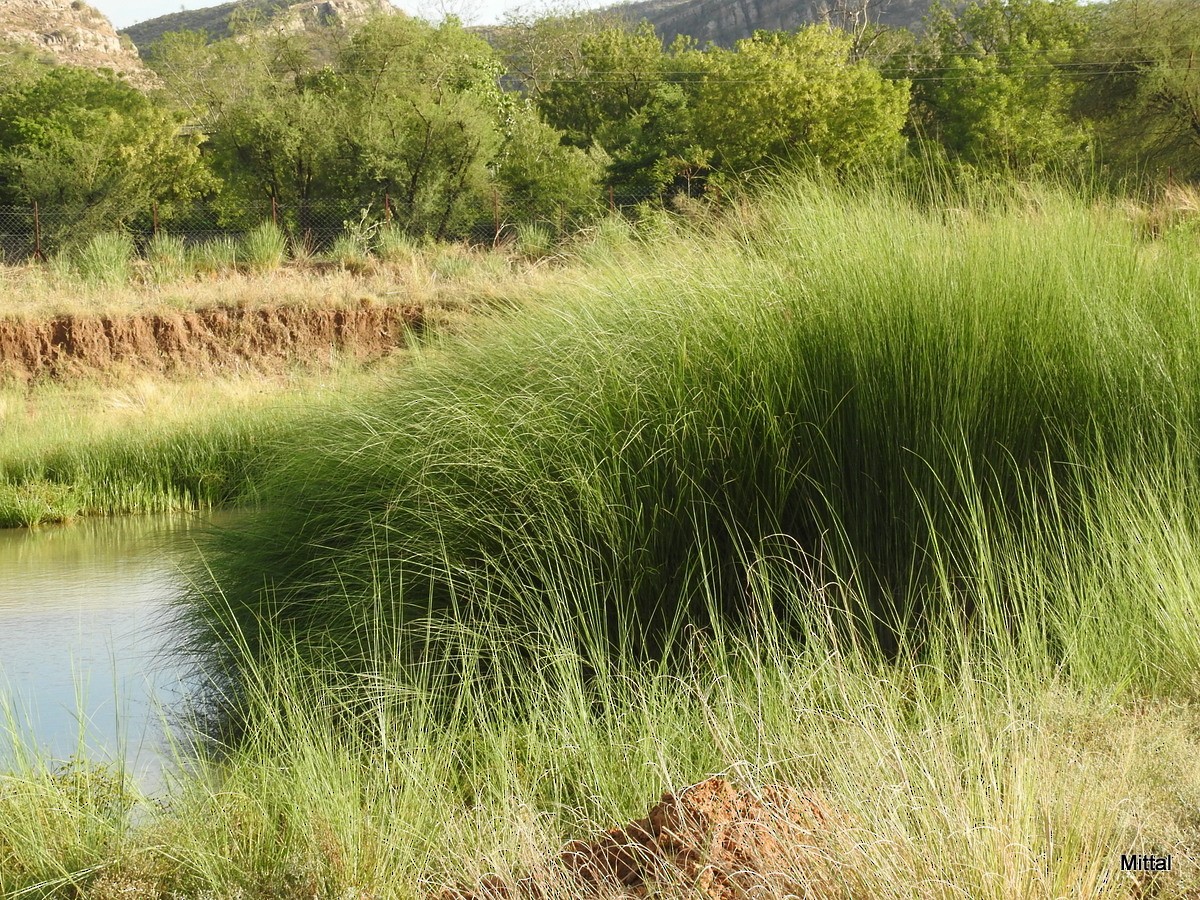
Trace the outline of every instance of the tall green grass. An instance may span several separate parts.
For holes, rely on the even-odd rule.
[[[27,390],[0,391],[0,527],[32,526],[82,517],[201,509],[252,504],[297,422],[327,404],[339,405],[376,377],[349,364],[316,375],[297,373],[286,379],[268,376],[179,381],[141,377],[122,385],[84,382],[40,385]]]
[[[216,275],[234,270],[240,257],[238,242],[228,235],[223,235],[206,240],[189,248],[189,264],[194,271],[206,275]]]
[[[1195,433],[1198,365],[1191,347],[1200,264],[1179,247],[1138,237],[1119,211],[1043,190],[976,199],[798,184],[699,233],[593,245],[576,288],[542,298],[539,310],[447,342],[380,387],[296,425],[276,443],[260,510],[208,550],[183,612],[210,677],[211,705],[230,726],[159,803],[134,795],[139,827],[125,813],[73,801],[80,784],[109,785],[19,755],[0,792],[0,894],[114,896],[426,898],[447,882],[532,874],[554,900],[577,900],[580,890],[553,873],[562,843],[641,816],[659,793],[720,772],[751,788],[779,781],[821,792],[837,819],[811,840],[837,896],[884,898],[1186,898],[1197,894],[1197,856],[1200,503]],[[1123,853],[1174,854],[1176,872],[1144,880],[1119,871]],[[689,898],[692,885],[666,885],[653,896]]]
[[[287,238],[278,225],[271,221],[265,221],[242,237],[239,259],[252,271],[261,273],[272,271],[283,265],[287,255]]]
[[[155,234],[147,246],[146,257],[150,267],[151,277],[155,283],[169,283],[185,279],[193,274],[186,245],[182,236],[171,234],[165,231]]]
[[[87,516],[202,509],[251,503],[256,499],[255,486],[264,476],[264,446],[278,435],[284,414],[276,412],[253,415],[220,415],[207,421],[139,429],[0,459],[0,527],[29,526]]]
[[[130,236],[123,232],[103,232],[95,235],[84,244],[67,254],[71,271],[88,284],[95,285],[110,285],[123,283],[129,280],[135,254],[134,242]]]
[[[819,791],[835,818],[796,859],[796,871],[810,871],[815,850],[821,875],[848,897],[1052,900],[1063,896],[1141,898],[1144,885],[1119,870],[1122,852],[1173,853],[1178,872],[1154,883],[1155,897],[1183,899],[1200,885],[1187,861],[1198,840],[1193,807],[1200,798],[1195,709],[1172,701],[1117,702],[1109,691],[1081,687],[1010,657],[1004,666],[960,667],[936,653],[886,664],[829,639],[798,641],[771,621],[738,635],[720,627],[686,635],[687,665],[670,671],[648,669],[626,654],[584,660],[569,649],[580,623],[562,609],[544,619],[522,648],[471,622],[442,631],[443,643],[472,673],[448,688],[445,658],[430,658],[425,666],[382,665],[366,683],[335,690],[292,649],[277,643],[269,659],[246,674],[244,710],[255,723],[235,748],[190,761],[164,797],[147,799],[130,786],[114,795],[111,770],[55,766],[30,753],[0,778],[0,890],[7,896],[156,897],[160,896],[421,898],[454,881],[472,885],[486,873],[535,878],[552,900],[578,900],[582,891],[555,873],[554,861],[564,843],[640,817],[661,793],[721,773],[750,789],[781,782]],[[654,897],[695,897],[691,884],[667,884]],[[516,673],[506,684],[490,676],[499,668]]]
[[[659,236],[643,250],[596,255],[586,283],[545,300],[541,311],[467,339],[402,376],[389,388],[311,426],[266,489],[266,509],[209,558],[215,590],[191,598],[199,652],[228,674],[241,664],[224,651],[235,634],[255,661],[280,631],[298,643],[320,669],[372,670],[380,658],[421,659],[433,650],[420,630],[428,620],[490,620],[518,635],[548,609],[572,609],[587,639],[662,657],[686,626],[769,617],[789,621],[799,634],[827,628],[882,655],[929,652],[958,635],[985,635],[997,650],[1028,644],[1050,649],[1049,662],[1148,686],[1191,684],[1200,655],[1174,624],[1192,603],[1184,574],[1193,564],[1200,358],[1187,349],[1196,330],[1200,261],[1167,245],[1144,242],[1119,212],[1047,189],[923,202],[896,190],[796,183],[704,232]],[[1160,550],[1183,581],[1160,592],[1142,582],[1149,564],[1101,552],[1129,536],[1121,518],[1131,509],[1147,527],[1166,515],[1178,540]],[[750,601],[755,579],[775,570],[803,577],[759,610]],[[1121,637],[1110,649],[1106,622],[1081,639],[1074,619],[1110,616]]]

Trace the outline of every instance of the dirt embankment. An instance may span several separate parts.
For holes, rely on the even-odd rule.
[[[27,381],[37,378],[100,373],[112,369],[130,369],[166,373],[196,373],[243,368],[267,368],[281,364],[326,364],[334,353],[364,360],[380,357],[405,344],[407,334],[424,326],[424,308],[416,305],[387,305],[364,301],[355,306],[339,308],[312,308],[299,306],[223,307],[139,313],[127,316],[83,314],[64,315],[41,321],[0,318],[0,378]]]
[[[591,840],[574,840],[543,872],[512,880],[490,875],[475,887],[456,885],[444,889],[436,900],[630,900],[683,897],[711,900],[767,900],[784,897],[829,900],[845,896],[840,884],[830,876],[832,858],[827,846],[831,834],[846,824],[844,817],[829,809],[817,795],[774,784],[758,794],[738,790],[726,780],[714,777],[678,792],[667,792],[644,819],[610,830]]]

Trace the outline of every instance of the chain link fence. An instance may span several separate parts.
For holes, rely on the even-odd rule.
[[[288,204],[277,200],[236,204],[221,200],[187,205],[163,204],[129,217],[100,206],[85,207],[39,203],[17,206],[0,206],[0,261],[10,264],[49,259],[61,251],[80,246],[94,236],[106,232],[123,232],[131,237],[138,252],[144,253],[158,233],[179,237],[189,248],[219,239],[239,240],[263,222],[274,222],[287,237],[294,251],[316,256],[328,251],[341,236],[367,244],[383,229],[397,229],[415,238],[428,237],[492,246],[514,238],[525,229],[536,227],[556,237],[576,231],[612,214],[635,216],[648,207],[662,207],[665,197],[651,192],[610,192],[590,203],[567,204],[553,201],[505,198],[498,191],[469,205],[438,209],[434,203],[414,211],[387,194],[374,198],[312,198]]]

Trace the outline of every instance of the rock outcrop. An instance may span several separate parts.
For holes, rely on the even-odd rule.
[[[649,21],[667,44],[680,35],[692,37],[702,46],[711,43],[727,47],[740,39],[751,37],[758,30],[795,30],[806,25],[827,21],[844,26],[860,26],[865,21],[896,27],[918,28],[933,0],[642,0],[609,8],[633,22]]]
[[[139,49],[145,50],[165,34],[178,31],[199,31],[205,33],[211,42],[232,36],[231,24],[239,14],[252,16],[275,27],[290,31],[334,25],[356,25],[376,15],[400,12],[387,0],[300,0],[296,3],[285,0],[239,0],[215,6],[169,14],[138,23],[123,31]]]
[[[0,40],[30,47],[53,58],[56,63],[92,68],[108,68],[140,87],[154,83],[154,77],[144,65],[132,43],[120,37],[106,16],[81,0],[4,0],[0,5]]]

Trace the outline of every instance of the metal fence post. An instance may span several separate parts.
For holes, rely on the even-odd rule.
[[[273,193],[271,197],[272,219],[273,224],[277,227],[278,225],[278,215],[277,198]]]
[[[501,226],[500,219],[500,208],[498,190],[493,186],[492,193],[493,219],[494,228],[493,241],[494,246],[499,239]]]
[[[383,203],[385,224],[390,226],[392,217],[390,203],[390,192],[385,190]]]
[[[157,238],[159,230],[159,211],[157,201],[152,202],[152,236]]]
[[[33,206],[34,240],[35,244],[34,254],[36,259],[40,261],[44,261],[44,256],[42,251],[40,218],[40,214],[38,202],[34,199]]]
[[[615,203],[614,188],[610,185],[608,189],[608,194],[609,206],[610,212],[614,212],[616,208]]]

